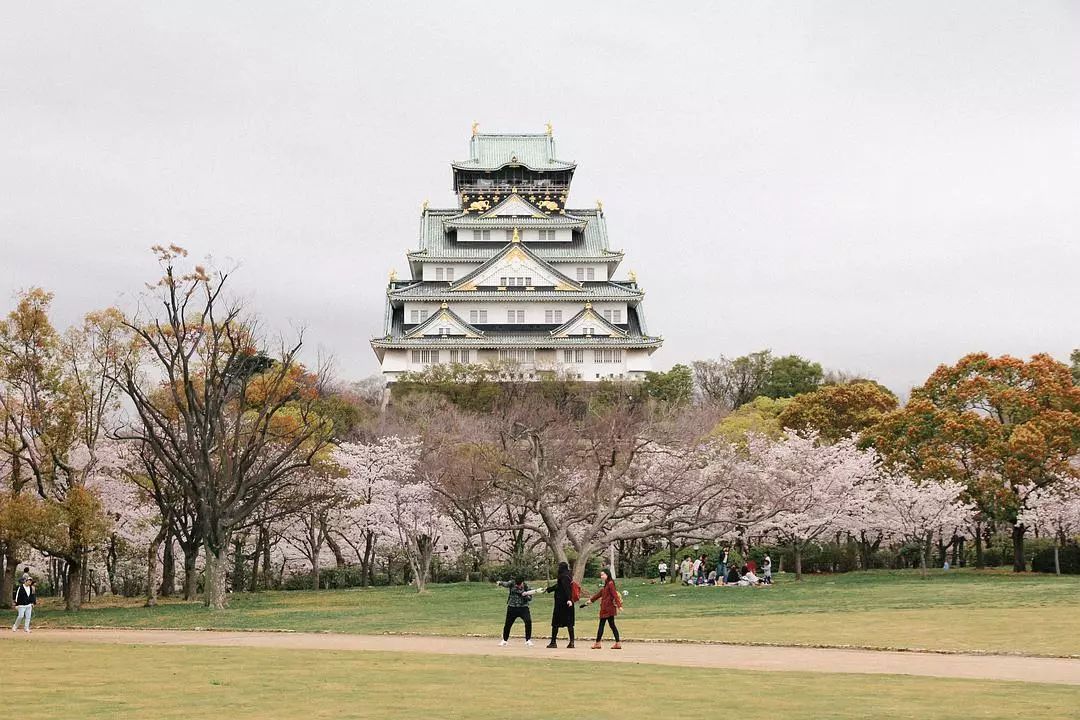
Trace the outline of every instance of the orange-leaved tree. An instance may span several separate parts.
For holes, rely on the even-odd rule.
[[[871,380],[856,380],[843,384],[827,385],[811,392],[798,395],[791,399],[777,418],[782,427],[805,432],[814,431],[823,442],[834,443],[846,437],[856,436],[875,424],[887,413],[896,409],[898,403],[895,395],[885,387]]]
[[[914,477],[925,480],[955,480],[967,487],[967,499],[975,503],[983,517],[1009,523],[1013,527],[1014,569],[1019,572],[1026,569],[1023,547],[1026,528],[1018,519],[1028,493],[1077,475],[1078,469],[1071,461],[1080,451],[1080,387],[1073,384],[1069,367],[1046,354],[1034,355],[1028,362],[1009,356],[994,357],[975,352],[951,366],[941,365],[921,387],[915,389],[908,404],[867,431],[867,436],[888,464],[899,466]]]

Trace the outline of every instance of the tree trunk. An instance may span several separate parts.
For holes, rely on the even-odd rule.
[[[320,548],[316,547],[312,547],[312,589],[316,591],[320,589],[320,559],[321,555]]]
[[[361,563],[362,587],[367,587],[374,584],[374,544],[375,537],[373,532],[365,532],[365,538],[364,555]],[[392,579],[389,578],[389,560],[388,562],[388,584],[392,584]]]
[[[795,565],[796,581],[802,581],[802,568],[801,543],[797,542],[793,544]]]
[[[0,603],[6,604],[12,596],[14,589],[15,578],[18,571],[18,559],[15,555],[13,549],[9,546],[5,545],[3,555],[4,572],[0,576]]]
[[[336,566],[339,570],[346,566],[346,562],[341,545],[333,537],[330,532],[324,530],[324,535],[328,546],[334,555]]]
[[[981,522],[976,524],[976,531],[974,536],[976,555],[976,569],[982,569],[985,567],[985,562],[983,541],[982,532],[982,526]]]
[[[184,557],[184,569],[185,573],[183,591],[183,599],[190,601],[197,599],[197,562],[200,548],[197,545],[193,547],[182,546]]]
[[[434,544],[431,538],[424,536],[416,538],[412,543],[413,548],[409,555],[409,559],[418,593],[426,592],[426,585],[430,574],[430,570],[434,552]]]
[[[231,574],[233,581],[233,585],[236,591],[243,591],[243,586],[244,574],[246,567],[244,551],[247,535],[246,533],[238,539],[233,540],[233,569]]]
[[[1056,538],[1053,546],[1054,560],[1055,574],[1059,576],[1061,575],[1059,556],[1059,545]]]
[[[268,590],[272,588],[272,571],[271,550],[269,529],[265,529],[262,538],[263,568],[263,573],[264,585],[263,589]]]
[[[145,604],[146,607],[155,607],[157,604],[157,599],[159,588],[157,575],[158,573],[158,552],[162,542],[166,539],[167,535],[166,527],[162,528],[151,542],[147,551],[147,592]]]
[[[171,531],[167,531],[164,539],[162,564],[161,569],[161,581],[159,593],[161,597],[170,597],[174,594],[176,574],[175,549]]]
[[[248,588],[249,592],[257,592],[260,576],[260,565],[262,549],[262,530],[260,529],[256,539],[254,551],[251,557],[251,570],[250,577],[248,581]]]
[[[65,602],[65,610],[75,612],[81,609],[83,589],[83,569],[80,561],[76,558],[68,558],[65,576],[64,596]]]
[[[208,544],[204,546],[205,586],[205,596],[204,603],[206,607],[215,610],[221,610],[227,608],[226,579],[229,542],[222,542],[221,548],[214,549]]]
[[[947,558],[947,553],[951,539],[949,544],[946,544],[943,531],[939,531],[937,540],[938,558],[937,567],[943,567],[944,564]]]
[[[1018,524],[1013,525],[1012,535],[1014,554],[1014,572],[1026,572],[1026,561],[1024,555],[1024,538],[1026,527],[1022,524]]]

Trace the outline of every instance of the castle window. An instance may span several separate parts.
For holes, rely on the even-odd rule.
[[[437,349],[414,349],[412,352],[412,362],[415,364],[439,364],[440,360],[440,351]]]
[[[490,241],[490,229],[473,229],[473,241]]]
[[[540,229],[539,232],[539,241],[544,242],[555,241],[556,237],[556,231],[552,229]]]
[[[535,350],[530,348],[509,348],[507,349],[500,349],[499,354],[500,360],[518,362],[533,362],[535,357]]]

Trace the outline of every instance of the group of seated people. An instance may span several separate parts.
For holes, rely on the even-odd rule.
[[[737,585],[742,587],[772,584],[772,559],[767,555],[761,573],[757,575],[757,563],[753,560],[747,560],[744,566],[732,565],[728,566],[725,562],[720,562],[718,566],[712,570],[705,572],[705,555],[693,563],[692,570],[687,568],[684,562],[683,582],[687,585]],[[727,552],[723,558],[727,561]]]
[[[756,573],[756,568],[749,564],[745,564],[740,567],[734,564],[728,567],[724,576],[718,577],[716,569],[711,570],[706,576],[690,577],[686,584],[702,586],[747,586],[772,585],[771,572],[759,577]]]

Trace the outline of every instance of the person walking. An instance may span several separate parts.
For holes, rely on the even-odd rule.
[[[31,633],[30,629],[33,606],[36,604],[36,593],[33,580],[28,575],[19,586],[17,586],[13,594],[13,604],[17,610],[17,614],[15,622],[12,627],[12,631],[16,633],[20,621],[24,622],[24,628],[26,633]]]
[[[771,558],[767,553],[763,560],[762,566],[763,580],[764,584],[772,584],[772,563]]]
[[[620,636],[619,631],[615,623],[615,618],[622,606],[622,600],[610,572],[605,568],[600,574],[602,586],[600,591],[595,594],[585,603],[581,607],[586,607],[596,601],[600,600],[600,607],[599,622],[595,641],[591,649],[601,649],[601,645],[605,624],[610,626],[615,642],[611,649],[621,649]]]
[[[523,577],[519,576],[508,582],[497,581],[497,586],[508,589],[508,594],[505,621],[500,646],[507,646],[512,627],[518,618],[523,619],[525,631],[525,646],[533,647],[532,636],[532,620],[529,605],[532,599],[532,595],[539,591],[530,589]]]
[[[692,566],[689,554],[683,560],[680,566],[680,572],[683,584],[690,585],[691,571]]]
[[[658,569],[659,579],[660,584],[665,584],[667,576],[668,570],[668,566],[666,562],[660,561],[658,565]]]
[[[694,584],[697,584],[701,572],[702,558],[695,558],[692,566],[691,577]]]
[[[728,550],[725,548],[720,550],[716,571],[719,584],[723,584],[726,578],[728,562]]]
[[[557,636],[559,628],[566,627],[569,637],[569,642],[566,647],[571,649],[575,648],[575,614],[573,592],[573,584],[568,563],[560,562],[558,568],[557,579],[555,584],[545,590],[545,592],[554,594],[554,603],[551,624],[551,638],[547,648],[557,648]]]

